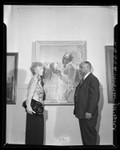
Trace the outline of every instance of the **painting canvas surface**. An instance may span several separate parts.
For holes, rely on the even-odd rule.
[[[35,45],[33,51],[33,57],[34,55],[33,61],[38,61],[44,63],[45,69],[44,87],[46,95],[46,98],[45,103],[48,104],[73,104],[74,102],[74,98],[75,86],[79,83],[80,79],[79,70],[79,65],[81,61],[86,60],[86,43],[85,41],[71,42],[39,42],[39,41],[34,43]],[[64,55],[69,54],[72,56],[72,60],[64,67],[62,60],[63,60]],[[60,77],[58,73],[59,71],[63,76],[63,78]]]

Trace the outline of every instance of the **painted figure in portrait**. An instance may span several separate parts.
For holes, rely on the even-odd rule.
[[[46,94],[46,101],[49,101],[53,103],[57,102],[58,103],[70,103],[74,100],[72,99],[71,99],[74,94],[75,87],[80,80],[80,76],[78,75],[79,73],[78,69],[78,65],[74,63],[73,58],[75,57],[72,55],[73,54],[68,52],[63,55],[62,61],[61,63],[57,62],[58,63],[53,62],[48,64],[45,64],[46,68],[44,83],[44,87]]]
[[[33,56],[35,56],[34,61],[40,61],[43,63],[44,63],[45,68],[44,83],[44,89],[46,94],[46,98],[45,103],[48,104],[73,104],[74,102],[74,96],[75,88],[81,79],[79,73],[79,65],[81,62],[82,61],[86,59],[86,42],[82,41],[80,42],[36,42],[35,49],[36,47],[35,51],[33,48]]]

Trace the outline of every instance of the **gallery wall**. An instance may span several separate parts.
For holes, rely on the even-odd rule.
[[[19,144],[25,144],[25,135],[26,115],[24,110],[21,105],[23,100],[26,98],[27,86],[29,81],[31,77],[31,73],[29,69],[32,61],[32,43],[36,41],[87,41],[87,60],[89,60],[93,66],[94,69],[93,72],[98,78],[100,82],[101,86],[101,95],[99,105],[99,117],[98,121],[97,130],[99,130],[100,138],[100,145],[108,145],[113,143],[113,103],[108,103],[107,90],[106,78],[105,57],[105,45],[113,45],[114,41],[114,25],[115,15],[113,15],[113,10],[110,8],[98,6],[82,7],[75,7],[71,6],[67,7],[55,6],[51,7],[45,6],[22,6],[13,5],[9,6],[4,6],[4,21],[7,26],[7,52],[18,52],[18,65],[17,88],[17,99],[15,105],[7,105],[6,114],[6,143]],[[45,106],[45,145],[82,145],[78,121],[73,114],[73,105],[69,106]]]

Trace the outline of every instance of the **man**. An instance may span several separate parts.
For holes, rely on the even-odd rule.
[[[81,132],[81,134],[83,145],[96,145],[97,139],[97,134],[96,127],[98,112],[98,103],[100,95],[99,86],[99,82],[97,78],[91,73],[91,66],[90,62],[86,61],[84,61],[79,65],[80,71],[81,76],[82,74],[82,79],[81,81],[76,88],[74,98],[74,115],[78,118]]]

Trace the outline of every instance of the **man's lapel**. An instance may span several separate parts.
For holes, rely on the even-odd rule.
[[[86,83],[88,82],[92,75],[92,73],[90,73],[83,81],[81,85],[82,86]]]

